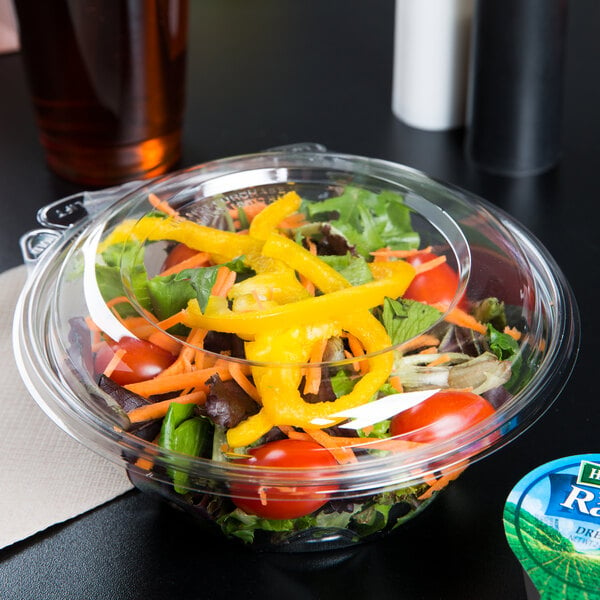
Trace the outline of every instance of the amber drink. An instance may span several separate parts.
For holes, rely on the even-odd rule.
[[[41,140],[49,167],[64,178],[88,185],[111,185],[134,179],[151,177],[169,170],[180,158],[182,117],[184,106],[188,8],[186,0],[46,0],[16,0],[23,58],[29,80]]]

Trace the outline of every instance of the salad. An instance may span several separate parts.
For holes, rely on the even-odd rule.
[[[166,469],[145,458],[134,460],[129,473],[137,486],[154,486],[217,524],[226,534],[252,543],[263,537],[284,543],[306,533],[340,531],[349,539],[362,539],[394,527],[416,513],[468,465],[426,473],[409,487],[355,495],[327,482],[328,472],[451,438],[492,416],[509,394],[511,377],[518,368],[520,331],[519,317],[510,319],[502,298],[471,299],[443,247],[423,247],[401,194],[389,191],[374,192],[349,185],[321,201],[304,200],[293,188],[269,203],[257,199],[233,206],[224,204],[208,225],[152,194],[147,198],[154,208],[140,219],[120,222],[100,243],[95,258],[95,277],[104,307],[71,324],[76,353],[83,355],[100,388],[117,404],[130,432],[163,450],[245,467],[272,467],[290,471],[290,485],[265,486],[258,478],[236,479],[208,494],[186,469],[175,466]],[[299,476],[310,485],[296,485]]]

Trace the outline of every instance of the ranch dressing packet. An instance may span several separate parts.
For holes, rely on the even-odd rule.
[[[508,496],[504,511],[504,526],[508,542],[538,592],[531,590],[530,598],[540,598],[544,600],[600,600],[600,454],[586,454],[558,459],[537,468],[520,480]]]

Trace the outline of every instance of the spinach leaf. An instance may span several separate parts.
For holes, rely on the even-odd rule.
[[[185,269],[177,273],[166,276],[157,276],[148,281],[147,285],[153,311],[160,321],[174,314],[185,307],[190,299],[196,298],[202,311],[205,310],[220,267],[225,266],[237,273],[244,275],[252,271],[244,264],[243,257],[239,257],[222,265]]]
[[[494,326],[488,323],[487,327],[490,347],[490,350],[496,355],[499,360],[506,360],[517,354],[519,350],[519,346],[516,340],[508,334],[499,331],[494,328]]]
[[[189,279],[185,278],[185,270],[179,273],[167,276],[156,276],[148,281],[148,289],[151,300],[153,312],[159,320],[165,319],[186,307],[189,300],[195,296],[195,291],[191,284]]]

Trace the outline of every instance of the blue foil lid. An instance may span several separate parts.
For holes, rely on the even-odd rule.
[[[558,459],[535,469],[520,480],[508,496],[504,511],[504,527],[509,544],[543,599],[600,600],[600,454],[587,454]]]

